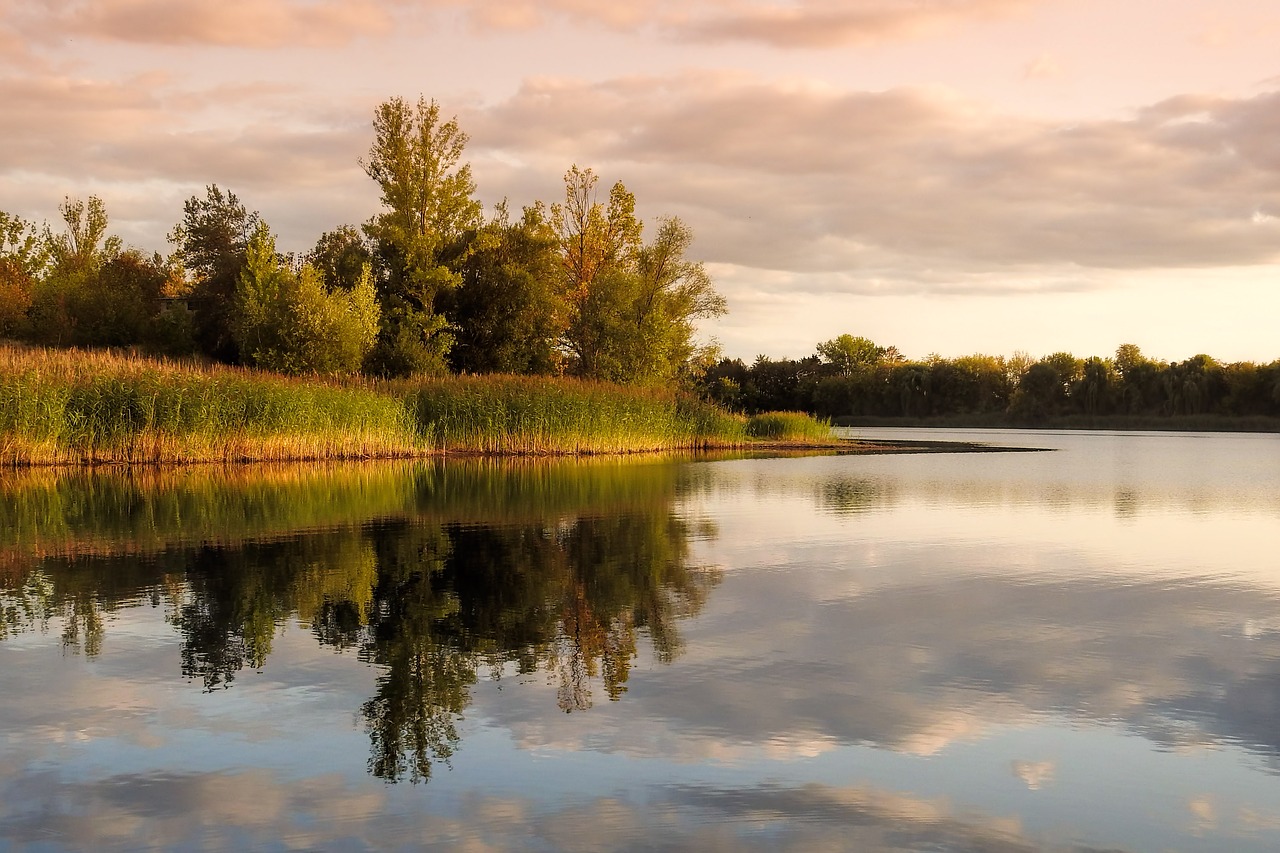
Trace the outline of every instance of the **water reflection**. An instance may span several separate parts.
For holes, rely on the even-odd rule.
[[[378,667],[377,693],[360,707],[371,741],[370,773],[388,781],[429,779],[433,764],[450,759],[460,740],[456,724],[478,679],[544,673],[558,681],[557,702],[563,711],[585,711],[599,698],[616,701],[625,694],[632,661],[641,653],[641,637],[657,661],[670,662],[682,649],[677,621],[699,612],[719,577],[717,569],[690,564],[689,537],[711,535],[707,524],[695,528],[672,512],[679,481],[671,463],[603,464],[543,463],[506,468],[474,463],[269,472],[263,479],[216,470],[205,480],[187,473],[26,475],[11,487],[5,573],[0,578],[1,637],[62,623],[64,647],[94,657],[109,640],[110,613],[144,600],[166,609],[166,619],[181,636],[181,674],[207,691],[229,689],[242,671],[266,668],[278,633],[291,621],[306,625],[318,642]]]
[[[1280,469],[1265,438],[1208,446],[1160,437],[1125,457],[1127,438],[1070,438],[1055,453],[750,459],[690,465],[660,461],[500,466],[479,463],[92,475],[23,474],[6,480],[0,547],[0,838],[40,844],[56,831],[68,846],[134,845],[143,826],[152,846],[408,847],[749,849],[1089,849],[1268,850],[1280,848],[1280,511]],[[1230,486],[1247,458],[1253,473]]]

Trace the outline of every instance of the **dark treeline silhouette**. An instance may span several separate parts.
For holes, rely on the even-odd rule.
[[[1035,359],[1022,353],[1011,357],[974,355],[951,359],[934,356],[916,362],[905,359],[894,347],[881,347],[866,338],[844,335],[819,345],[815,354],[799,360],[758,357],[752,365],[725,358],[707,370],[699,382],[704,394],[728,407],[745,412],[797,410],[837,419],[874,419],[947,420],[985,424],[1034,424],[1065,420],[1085,423],[1102,419],[1175,419],[1207,423],[1218,415],[1241,419],[1280,418],[1280,360],[1261,365],[1249,362],[1222,363],[1203,353],[1177,363],[1150,360],[1133,344],[1120,345],[1113,357],[1080,358],[1062,352]],[[1275,426],[1259,421],[1256,426]]]
[[[649,240],[635,214],[635,198],[620,181],[600,200],[594,171],[573,166],[564,176],[564,198],[552,204],[536,201],[514,216],[503,201],[486,220],[463,152],[468,136],[432,102],[395,98],[378,105],[373,118],[374,140],[361,166],[380,188],[382,209],[358,227],[344,224],[321,235],[310,252],[281,254],[270,226],[234,194],[215,185],[188,199],[169,237],[175,251],[169,256],[127,248],[108,232],[108,216],[101,198],[63,201],[61,229],[42,227],[0,210],[0,336],[51,346],[134,347],[165,355],[193,355],[293,374],[364,374],[386,377],[467,372],[565,374],[651,386],[689,380],[691,365],[711,360],[693,340],[693,320],[723,314],[727,309],[701,264],[686,258],[693,234],[678,218],[661,218]]]

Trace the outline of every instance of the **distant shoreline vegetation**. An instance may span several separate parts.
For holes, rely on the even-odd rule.
[[[1026,427],[1077,429],[1112,429],[1280,431],[1280,359],[1264,365],[1247,362],[1223,363],[1203,353],[1176,363],[1146,358],[1135,344],[1122,344],[1113,357],[1078,358],[1062,351],[1038,359],[1021,352],[1009,357],[978,354],[949,359],[934,355],[921,360],[907,360],[893,347],[882,347],[867,339],[846,334],[819,344],[815,354],[799,360],[758,357],[752,365],[725,358],[707,369],[697,382],[703,396],[735,411],[798,410],[847,426]]]
[[[0,466],[126,463],[134,464],[415,457],[452,454],[515,455],[606,454],[744,447],[758,442],[833,443],[829,425],[801,415],[786,415],[787,429],[779,429],[773,418],[736,416],[689,393],[568,378],[493,375],[393,380],[298,378],[241,368],[197,365],[114,354],[0,345]]]

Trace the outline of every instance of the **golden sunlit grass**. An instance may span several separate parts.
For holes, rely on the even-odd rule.
[[[743,420],[685,394],[568,379],[501,376],[459,377],[395,382],[337,381],[292,378],[239,368],[190,364],[102,353],[0,346],[0,465],[275,461],[406,457],[448,453],[505,454],[582,454],[635,452],[739,446],[748,440]]]
[[[833,440],[831,424],[824,420],[818,420],[807,414],[799,412],[768,412],[754,415],[747,421],[746,428],[747,434],[753,439],[791,443],[831,444]]]
[[[373,457],[416,454],[424,450],[413,421],[401,403],[372,389],[338,386],[225,367],[203,367],[107,354],[0,347],[0,465],[119,462],[211,462]]]
[[[404,399],[431,445],[444,451],[501,455],[562,453],[587,454],[707,448],[743,444],[746,437],[741,420],[693,397],[658,390],[642,389],[590,381],[511,376],[464,376],[388,384],[395,395]]]

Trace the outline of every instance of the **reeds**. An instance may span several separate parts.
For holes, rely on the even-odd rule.
[[[407,457],[451,453],[514,455],[615,453],[741,446],[749,440],[742,420],[695,398],[672,391],[636,389],[604,383],[542,377],[482,376],[382,383],[289,378],[258,371],[148,359],[97,352],[61,351],[0,346],[0,465],[271,461]]]
[[[746,425],[746,432],[751,438],[775,442],[829,444],[834,441],[830,422],[818,420],[805,413],[797,412],[768,412],[751,416]]]
[[[465,376],[393,384],[392,390],[405,401],[422,431],[422,439],[442,452],[500,455],[577,454],[617,453],[733,446],[746,442],[742,421],[696,398],[665,391],[633,388],[606,383],[539,377],[497,376]]]
[[[98,353],[0,348],[0,465],[118,462],[210,462],[374,457],[417,454],[422,450],[416,429],[402,403],[370,389],[337,386],[224,367],[201,367]]]

